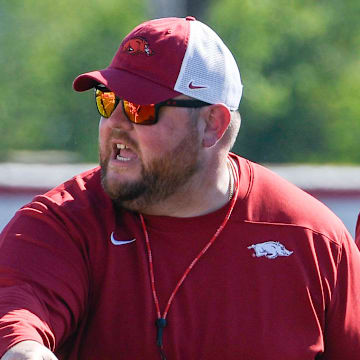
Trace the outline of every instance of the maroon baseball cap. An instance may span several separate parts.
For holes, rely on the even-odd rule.
[[[138,26],[125,37],[110,64],[107,68],[82,74],[74,80],[73,86],[76,91],[83,91],[93,88],[96,84],[101,83],[114,92],[119,97],[138,104],[150,104],[157,103],[182,94],[210,103],[223,103],[231,109],[237,109],[241,98],[242,86],[239,71],[232,54],[215,32],[206,25],[198,21],[194,17],[178,18],[173,17],[151,20],[143,23]]]

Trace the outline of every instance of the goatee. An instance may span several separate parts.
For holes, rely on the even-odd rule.
[[[142,164],[141,175],[140,179],[136,181],[130,181],[114,185],[110,185],[107,179],[107,168],[108,160],[100,160],[101,170],[101,177],[103,188],[113,201],[116,206],[128,209],[132,211],[141,211],[153,205],[166,199],[187,183],[192,176],[200,169],[199,158],[199,145],[197,129],[193,127],[190,132],[176,147],[159,158],[153,160],[147,165]]]

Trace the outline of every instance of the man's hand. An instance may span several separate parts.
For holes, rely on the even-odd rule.
[[[47,348],[43,345],[37,342],[28,340],[30,341],[23,341],[17,344],[11,348],[4,354],[0,360],[58,360],[56,356]]]

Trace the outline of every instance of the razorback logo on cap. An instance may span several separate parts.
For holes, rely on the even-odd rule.
[[[125,43],[123,47],[123,51],[128,52],[128,53],[133,55],[138,54],[145,54],[148,56],[153,55],[153,51],[151,50],[147,41],[143,38],[139,37],[135,37],[135,38],[130,39]]]

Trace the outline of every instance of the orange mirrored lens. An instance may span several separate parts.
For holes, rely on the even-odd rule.
[[[111,92],[104,92],[100,90],[97,89],[95,95],[96,93],[96,102],[98,110],[101,115],[106,118],[110,117],[116,106],[116,97],[115,93]]]
[[[130,121],[134,123],[141,124],[151,124],[155,122],[155,108],[154,104],[146,105],[139,105],[123,100],[123,104],[124,110]]]

